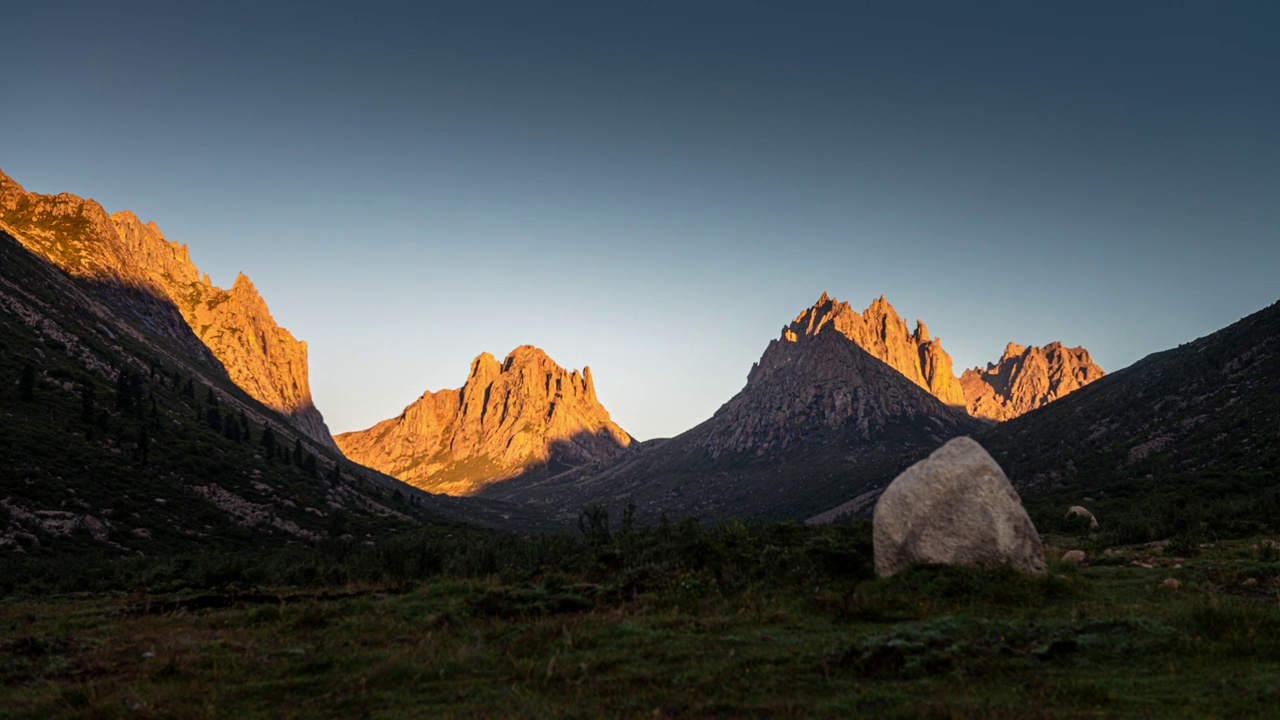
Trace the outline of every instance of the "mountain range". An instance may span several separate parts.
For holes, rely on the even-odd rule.
[[[637,442],[611,419],[595,390],[592,369],[565,370],[534,345],[519,346],[500,360],[485,352],[476,357],[461,388],[424,392],[397,415],[362,431],[331,437],[309,389],[306,346],[274,321],[263,297],[243,273],[224,291],[190,261],[188,250],[126,210],[108,215],[98,203],[69,194],[35,195],[0,172],[0,369],[19,380],[1,392],[0,434],[14,441],[0,449],[5,468],[0,547],[62,523],[125,551],[145,553],[150,536],[191,543],[196,536],[279,537],[295,542],[462,521],[515,529],[572,522],[584,505],[633,506],[637,517],[823,518],[866,511],[894,475],[953,436],[972,435],[988,446],[1022,493],[1066,502],[1088,492],[1109,497],[1144,497],[1186,486],[1212,496],[1276,484],[1280,313],[1275,305],[1213,335],[1106,375],[1082,347],[1007,345],[998,361],[955,375],[951,357],[919,319],[912,330],[883,295],[860,312],[824,293],[769,341],[738,392],[705,421],[673,438]]]
[[[633,444],[596,398],[588,368],[582,377],[562,369],[537,348],[520,347],[499,364],[488,354],[476,358],[464,388],[425,393],[402,413],[367,430],[338,436],[338,445],[349,458],[431,492],[485,496],[572,513],[583,503],[637,501],[642,513],[787,517],[813,512],[852,491],[867,492],[902,466],[901,459],[959,434],[979,432],[988,422],[1016,416],[1063,396],[1105,374],[1082,348],[1009,346],[999,363],[955,377],[951,356],[918,319],[912,331],[882,295],[861,313],[824,292],[814,305],[793,318],[750,371],[745,388],[705,422],[673,439]],[[725,477],[731,488],[708,477]]]

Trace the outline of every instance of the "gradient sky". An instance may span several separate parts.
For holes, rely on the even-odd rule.
[[[922,318],[962,369],[997,359],[1007,342],[1083,344],[1107,371],[1215,330],[1280,299],[1280,15],[1274,2],[755,3],[736,2],[293,3],[25,3],[3,11],[5,71],[0,77],[0,168],[34,192],[73,192],[154,221],[224,288],[241,269],[252,278],[281,324],[309,343],[313,396],[334,432],[359,429],[396,414],[424,390],[460,386],[473,356],[535,343],[566,367],[592,366],[600,398],[618,423],[640,439],[676,434],[708,417],[737,391],[769,340],[825,290],[861,309],[882,292],[909,321]]]

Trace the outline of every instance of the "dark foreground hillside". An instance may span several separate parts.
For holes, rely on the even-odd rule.
[[[1085,501],[1112,514],[1190,514],[1234,498],[1245,501],[1280,485],[1280,302],[1204,338],[1146,358],[1042,408],[992,428],[978,437],[1030,502],[1063,507]]]

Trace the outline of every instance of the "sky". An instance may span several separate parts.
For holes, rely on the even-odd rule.
[[[702,421],[738,391],[768,342],[825,290],[861,310],[882,293],[908,321],[922,318],[961,369],[997,360],[1007,343],[1083,345],[1106,371],[1212,332],[1280,299],[1280,6],[1270,2],[866,3],[537,2],[387,3],[27,3],[4,10],[6,72],[0,75],[0,168],[32,192],[73,192],[154,222],[224,288],[242,271],[252,278],[278,322],[308,344],[313,397],[334,432],[357,430],[397,414],[424,391],[461,386],[473,356],[536,344],[567,369],[591,365],[599,397],[616,422],[640,439],[674,435]]]

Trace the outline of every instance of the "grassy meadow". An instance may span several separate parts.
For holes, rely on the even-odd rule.
[[[873,579],[869,523],[861,521],[830,526],[668,523],[649,529],[609,528],[607,515],[584,513],[581,532],[524,536],[464,533],[408,535],[375,544],[332,544],[262,554],[101,561],[91,591],[67,592],[47,577],[27,588],[15,583],[0,604],[0,715],[7,717],[433,717],[437,718],[954,717],[1272,717],[1280,703],[1280,553],[1265,537],[1210,539],[1203,547],[1111,546],[1103,535],[1049,534],[1050,574],[1044,578],[950,568],[922,568],[885,580]],[[1088,551],[1087,566],[1063,565],[1056,558],[1073,547]],[[0,570],[36,577],[35,568],[10,565]]]

